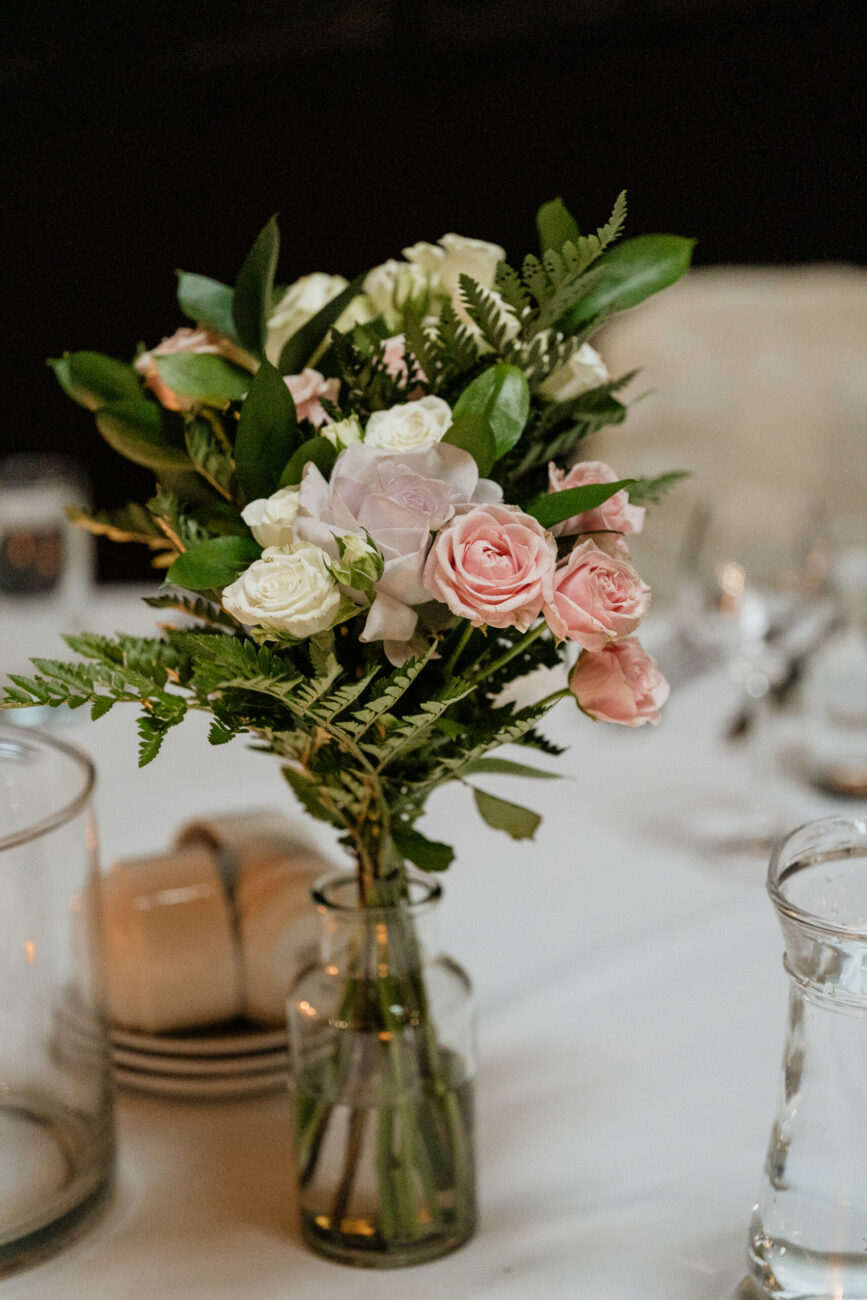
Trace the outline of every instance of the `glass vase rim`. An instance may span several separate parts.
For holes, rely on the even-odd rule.
[[[788,863],[784,859],[797,837],[809,830],[835,826],[848,828],[853,846],[862,845],[867,852],[867,816],[851,816],[831,814],[802,823],[777,841],[772,852],[766,878],[766,889],[776,909],[790,920],[812,929],[843,938],[856,939],[867,943],[867,920],[859,924],[834,921],[802,907],[788,898],[783,888],[785,881],[800,871],[820,865],[820,860],[800,861],[796,858]]]
[[[52,812],[32,823],[6,835],[0,834],[0,853],[34,840],[73,820],[89,804],[96,782],[96,770],[94,762],[85,751],[70,743],[57,738],[40,729],[27,728],[24,734],[21,728],[7,724],[0,724],[0,751],[6,747],[25,748],[30,743],[35,742],[34,748],[53,750],[72,760],[82,778],[81,786],[77,794]]]
[[[434,908],[443,897],[443,889],[440,883],[415,872],[405,872],[405,879],[410,887],[421,891],[421,896],[401,900],[394,904],[365,905],[354,899],[350,903],[339,901],[332,896],[333,892],[342,887],[356,891],[358,883],[358,872],[342,868],[326,871],[314,881],[311,890],[311,896],[316,909],[321,915],[348,920],[371,920],[383,915],[390,915],[399,909],[414,917],[422,916]]]

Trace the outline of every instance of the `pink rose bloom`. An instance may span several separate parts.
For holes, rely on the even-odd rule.
[[[456,614],[467,619],[476,626],[486,625],[498,628],[514,627],[526,631],[553,598],[553,583],[556,560],[556,544],[551,535],[532,517],[511,506],[483,505],[460,515],[438,534],[425,564],[424,581],[430,593]]]
[[[577,514],[555,526],[552,530],[557,536],[608,530],[626,534],[638,533],[642,529],[646,511],[644,507],[630,505],[628,493],[625,489],[616,493],[597,508]],[[606,463],[595,461],[577,463],[567,472],[559,468],[553,463],[549,463],[549,491],[554,492],[591,484],[618,482],[618,476]]]
[[[646,653],[636,638],[631,637],[609,644],[599,651],[582,653],[571,672],[569,684],[582,710],[599,721],[617,723],[634,727],[659,722],[659,710],[669,696],[669,685],[660,672],[654,659]]]
[[[325,379],[321,373],[311,368],[305,368],[300,375],[285,376],[284,380],[293,398],[298,419],[308,421],[315,427],[320,427],[323,423],[332,421],[319,401],[322,397],[331,402],[336,402],[339,394],[339,382],[337,378]]]
[[[408,378],[408,370],[405,349],[405,337],[401,334],[385,339],[383,357],[387,372],[392,378],[405,383]],[[419,377],[423,380],[427,377],[419,369]]]
[[[328,482],[313,464],[306,467],[299,494],[299,511],[294,527],[298,537],[314,543],[337,559],[336,536],[369,534],[384,559],[384,567],[361,639],[365,641],[385,640],[388,653],[389,643],[409,641],[415,631],[418,617],[414,607],[431,600],[422,576],[431,532],[444,526],[458,510],[475,501],[496,499],[500,490],[491,480],[479,479],[477,464],[468,452],[440,441],[403,452],[386,453],[363,442],[349,446],[338,457]]]
[[[587,651],[598,651],[611,641],[630,635],[635,630],[650,605],[650,589],[641,579],[628,560],[608,554],[589,539],[574,548],[563,566],[555,572],[553,602],[545,611],[547,623],[559,640],[570,639]]]
[[[144,381],[165,408],[176,411],[193,408],[198,399],[176,393],[161,378],[155,361],[156,357],[181,353],[218,355],[250,371],[256,370],[256,363],[250,355],[227,337],[204,328],[184,328],[177,330],[172,336],[165,338],[154,348],[141,354],[134,362],[135,369],[144,376]]]

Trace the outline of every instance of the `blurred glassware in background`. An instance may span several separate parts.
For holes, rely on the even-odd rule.
[[[839,625],[814,656],[805,678],[803,698],[806,718],[805,741],[807,769],[814,784],[833,794],[861,798],[867,797],[867,545],[855,545],[842,548],[832,561],[830,579],[836,602]]]
[[[37,732],[0,726],[0,1109],[0,1275],[39,1257],[82,1228],[105,1200],[112,1181],[114,1158],[113,1097],[99,936],[99,899],[96,833],[92,807],[94,771],[90,760],[80,751]]]
[[[30,674],[30,656],[51,657],[65,652],[60,635],[83,630],[93,582],[93,538],[68,520],[66,507],[89,508],[90,500],[89,482],[83,465],[71,457],[19,454],[0,460],[0,680],[10,673]],[[36,708],[12,711],[8,720],[33,726],[58,719],[68,711]]]
[[[712,666],[722,669],[740,694],[737,719],[747,724],[729,728],[729,737],[743,732],[742,789],[732,797],[713,796],[706,807],[694,810],[693,831],[703,846],[719,856],[764,855],[790,819],[777,813],[767,796],[768,778],[773,761],[767,704],[772,692],[779,692],[788,682],[792,672],[828,627],[829,609],[824,590],[827,565],[827,543],[821,506],[805,494],[755,483],[722,490],[712,502],[700,504],[686,533],[682,557],[678,615],[681,635]]]

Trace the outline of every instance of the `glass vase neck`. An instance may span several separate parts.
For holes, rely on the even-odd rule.
[[[336,871],[322,877],[314,885],[312,896],[319,920],[320,948],[323,958],[330,959],[352,948],[357,955],[365,935],[370,936],[364,947],[372,956],[387,950],[389,965],[401,964],[404,957],[409,964],[417,964],[421,947],[427,956],[435,951],[436,914],[443,891],[438,883],[406,871],[379,881],[364,880],[357,872]]]

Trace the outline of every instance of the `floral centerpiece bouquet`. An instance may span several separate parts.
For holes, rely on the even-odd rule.
[[[537,774],[531,766],[488,754],[506,743],[559,753],[538,729],[544,714],[563,696],[592,718],[634,726],[656,722],[668,687],[634,635],[651,595],[630,562],[627,538],[641,529],[646,507],[677,475],[627,480],[581,452],[584,439],[627,413],[616,394],[631,376],[612,379],[588,339],[608,317],[676,281],[690,263],[691,240],[657,234],[618,242],[626,211],[621,194],[606,225],[585,237],[560,199],[538,213],[541,250],[513,269],[498,245],[454,235],[413,247],[353,280],[318,273],[276,289],[279,232],[272,218],[254,243],[233,287],[198,274],[178,273],[179,308],[193,323],[126,363],[93,352],[73,352],[51,364],[68,395],[93,411],[102,436],[122,456],[155,472],[156,491],[147,503],[77,518],[90,531],[148,546],[166,581],[149,605],[182,614],[152,638],[69,636],[78,663],[36,660],[37,677],[12,677],[3,705],[89,705],[95,720],[125,700],[139,703],[140,762],[148,763],[190,708],[212,713],[209,740],[217,746],[245,733],[280,760],[286,780],[308,813],[333,825],[353,857],[352,906],[321,896],[321,908],[373,917],[377,925],[348,934],[339,963],[337,1002],[326,1015],[302,998],[310,1033],[293,1037],[299,1175],[307,1240],[335,1256],[383,1263],[430,1257],[464,1240],[473,1226],[470,1128],[460,1055],[437,1026],[414,918],[414,882],[449,866],[453,851],[416,827],[429,794],[449,781],[471,782],[484,821],[518,839],[533,836],[539,816],[474,785],[483,773]],[[571,646],[578,652],[565,685],[524,708],[508,693],[518,678],[565,660]],[[360,1079],[366,1095],[352,1102],[349,1077]]]

